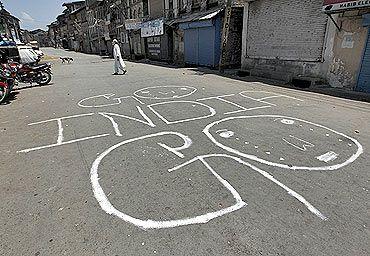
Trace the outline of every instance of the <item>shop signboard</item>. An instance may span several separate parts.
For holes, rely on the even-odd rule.
[[[128,19],[126,20],[125,21],[125,29],[128,30],[137,30],[141,29],[142,23],[142,21],[137,19]]]
[[[164,25],[163,18],[161,18],[159,19],[153,20],[146,22],[143,23],[141,29],[141,37],[146,37],[159,36],[164,34]]]
[[[324,0],[323,4],[323,8],[324,12],[331,13],[335,12],[339,12],[352,9],[362,8],[366,7],[370,7],[370,0],[358,0],[354,1],[348,0]]]

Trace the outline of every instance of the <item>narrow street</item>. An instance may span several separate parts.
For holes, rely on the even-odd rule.
[[[0,171],[0,227],[0,255],[224,255],[370,255],[369,231],[370,147],[370,104],[256,82],[247,82],[227,78],[198,69],[172,68],[155,65],[127,62],[127,74],[113,76],[113,60],[85,54],[48,48],[43,50],[47,56],[67,56],[75,58],[73,63],[63,65],[58,58],[53,63],[53,80],[51,85],[31,88],[23,84],[0,109],[1,152]]]

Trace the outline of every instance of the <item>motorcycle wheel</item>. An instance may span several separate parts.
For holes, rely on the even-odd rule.
[[[52,78],[52,76],[49,72],[43,71],[41,71],[40,74],[40,80],[36,83],[40,85],[45,85],[49,84]]]
[[[3,103],[8,94],[8,92],[6,88],[4,87],[0,87],[0,103]]]

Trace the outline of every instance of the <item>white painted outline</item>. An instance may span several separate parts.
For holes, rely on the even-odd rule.
[[[156,115],[164,122],[169,125],[172,124],[182,123],[185,122],[197,120],[204,119],[217,115],[215,114],[217,113],[215,109],[205,104],[199,102],[193,101],[168,101],[166,102],[155,103],[147,106],[152,112]],[[167,104],[174,104],[176,103],[188,103],[200,105],[205,107],[209,109],[210,113],[210,115],[193,118],[184,119],[176,121],[169,121],[160,114],[155,110],[154,110],[153,106],[155,106]]]
[[[276,105],[271,103],[265,101],[265,100],[275,98],[281,98],[279,97],[287,98],[295,100],[302,102],[304,102],[304,100],[290,96],[282,94],[274,93],[276,92],[262,91],[243,91],[238,94],[242,96],[243,97],[248,98],[263,102],[267,104],[269,104]],[[272,96],[263,97],[258,99],[248,96],[247,96],[242,93],[249,93],[249,92],[253,93],[257,92],[269,94],[272,94]]]
[[[303,143],[302,147],[300,147],[293,143],[289,141],[284,138],[282,138],[283,141],[292,146],[302,151],[306,151],[309,146],[310,148],[315,147],[315,145],[309,142],[292,135],[289,135],[289,137],[293,138],[301,142],[303,142]]]
[[[151,86],[153,87],[149,87],[143,88],[134,92],[134,95],[137,97],[147,99],[160,99],[164,100],[169,99],[177,99],[186,97],[191,95],[195,93],[197,90],[196,88],[189,86]],[[173,97],[163,97],[141,96],[137,94],[140,92],[146,90],[160,88],[184,88],[184,87],[189,89],[192,91],[188,93],[181,96]]]
[[[357,159],[363,152],[363,148],[361,144],[357,140],[346,135],[321,125],[300,119],[291,117],[276,115],[255,115],[253,116],[243,116],[231,117],[220,120],[212,123],[206,126],[203,132],[214,144],[223,149],[229,152],[246,158],[252,160],[271,166],[287,169],[294,170],[324,171],[327,170],[336,170],[351,163]],[[223,122],[235,119],[259,118],[261,117],[284,118],[296,120],[302,122],[318,127],[325,129],[336,134],[344,137],[352,141],[356,144],[358,148],[357,152],[344,162],[343,163],[330,166],[316,167],[294,166],[288,166],[288,165],[271,162],[260,158],[256,156],[243,153],[237,150],[224,145],[218,142],[212,135],[209,131],[213,126]]]
[[[132,98],[142,105],[144,105],[146,104],[137,98],[138,97],[132,96],[122,96],[124,97],[114,98],[115,99],[119,100],[123,99]],[[121,102],[122,104],[122,101]]]
[[[223,114],[226,115],[233,114],[242,112],[255,110],[260,109],[270,108],[271,107],[270,103],[268,106],[264,106],[249,108],[244,107],[231,101],[224,99],[224,97],[228,97],[235,96],[235,94],[230,94],[226,95],[214,96],[205,98],[197,99],[197,101],[203,101],[207,100],[216,99],[221,101],[232,105],[239,108],[239,110],[227,112]],[[259,100],[258,102],[260,102]]]
[[[237,210],[247,205],[241,198],[237,191],[225,180],[220,176],[203,160],[201,160],[202,162],[211,172],[232,194],[236,201],[234,205],[221,210],[189,218],[166,221],[144,220],[135,218],[116,209],[110,202],[99,183],[98,169],[101,162],[106,156],[114,150],[126,144],[140,140],[165,135],[174,135],[178,136],[184,140],[184,146],[177,148],[173,148],[174,151],[178,151],[185,148],[188,144],[190,138],[180,133],[174,132],[162,132],[153,134],[127,140],[119,143],[111,147],[102,153],[93,163],[90,173],[90,177],[95,198],[97,199],[102,209],[108,214],[116,216],[121,219],[136,226],[145,230],[150,229],[158,229],[169,228],[188,225],[206,223],[213,219]]]
[[[136,106],[138,110],[138,111],[145,120],[145,121],[139,119],[124,115],[113,113],[103,112],[99,112],[100,115],[104,117],[109,119],[111,122],[116,135],[120,137],[123,136],[119,128],[119,126],[112,116],[121,117],[119,118],[124,118],[138,122],[147,125],[151,127],[156,127],[156,126],[152,121],[144,112],[140,106]]]
[[[60,143],[60,142],[58,143],[42,146],[26,149],[18,151],[16,152],[19,153],[27,153],[33,151],[49,148],[55,147],[58,146],[66,145],[78,142],[86,141],[87,140],[92,139],[109,136],[111,134],[99,134],[101,135],[97,135],[83,138],[73,140]]]
[[[171,172],[175,171],[189,164],[198,160],[205,162],[205,160],[203,159],[214,157],[224,157],[232,159],[236,161],[241,164],[246,166],[257,172],[283,189],[290,195],[297,199],[297,200],[303,204],[304,204],[307,209],[318,217],[323,220],[327,220],[327,217],[323,214],[309,202],[302,196],[285,185],[276,179],[270,174],[268,172],[264,171],[249,163],[244,161],[237,157],[232,156],[225,154],[208,154],[210,155],[205,155],[196,157],[184,163],[173,168],[167,171]],[[207,167],[211,170],[212,170],[212,167]],[[217,173],[213,175],[218,175]]]
[[[40,121],[28,124],[28,126],[31,126],[44,123],[53,122],[51,121],[65,120],[75,118],[77,117],[90,116],[94,115],[96,113],[87,113],[85,114],[80,114],[74,115],[63,117],[50,119],[42,121]]]
[[[64,138],[63,132],[64,130],[62,122],[62,120],[72,119],[73,118],[85,116],[91,116],[95,114],[93,113],[89,113],[85,114],[81,114],[63,117],[50,119],[43,121],[36,122],[28,124],[28,126],[32,126],[34,125],[46,123],[54,121],[56,121],[58,126],[58,134],[57,141],[56,143],[43,146],[33,147],[35,148],[30,148],[18,151],[16,152],[19,153],[27,153],[33,151],[60,146],[83,141],[91,139],[109,136],[109,134],[103,134],[77,139],[69,141],[63,142]]]
[[[86,98],[83,99],[78,102],[78,106],[79,106],[83,108],[98,108],[110,106],[117,105],[121,104],[121,100],[118,98],[112,98],[116,94],[112,93],[108,93],[110,94],[105,94],[93,96]],[[117,100],[117,102],[115,103],[106,104],[98,105],[83,105],[83,102],[91,99],[98,98],[100,97],[103,97],[108,100],[111,98],[113,100]]]
[[[330,151],[317,157],[315,158],[318,159],[320,161],[322,161],[326,163],[327,163],[336,159],[337,159],[338,155],[338,154],[332,151]]]
[[[120,99],[132,98],[138,102],[143,105],[146,105],[143,102],[134,96],[127,96],[111,98],[117,94],[111,93],[108,94],[103,94],[101,95],[93,96],[86,98],[83,99],[78,102],[78,106],[82,107],[83,108],[100,108],[110,106],[118,105],[122,104],[122,100]],[[98,105],[84,105],[83,102],[84,102],[91,99],[98,98],[100,97],[103,97],[108,100],[111,99],[111,100],[115,100],[118,102],[113,103]]]

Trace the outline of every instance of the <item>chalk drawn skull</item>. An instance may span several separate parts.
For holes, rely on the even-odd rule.
[[[227,151],[252,160],[265,164],[282,168],[296,170],[334,170],[342,167],[356,160],[363,151],[361,144],[356,140],[346,135],[326,127],[296,118],[273,115],[258,115],[256,116],[247,116],[231,117],[209,124],[203,131],[213,143]]]
[[[196,88],[188,86],[157,86],[153,87],[149,87],[141,89],[135,92],[134,93],[135,96],[140,98],[151,99],[177,99],[185,97],[190,95],[196,92]]]

